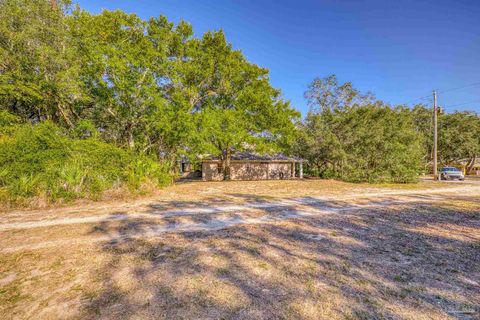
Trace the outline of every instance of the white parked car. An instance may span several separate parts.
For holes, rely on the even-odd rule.
[[[463,181],[465,177],[462,171],[454,167],[443,167],[441,170],[440,176],[441,180],[450,180],[457,179],[461,181]]]

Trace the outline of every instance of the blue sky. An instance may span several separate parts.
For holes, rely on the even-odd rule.
[[[294,1],[278,0],[274,1],[254,0],[233,1],[223,0],[142,0],[79,0],[80,7],[96,14],[103,9],[119,9],[136,14],[145,19],[152,16],[166,15],[171,21],[177,22],[181,19],[191,22],[198,37],[205,31],[223,29],[234,47],[241,50],[250,61],[269,69],[272,84],[282,90],[284,98],[291,101],[292,105],[304,113],[309,109],[302,95],[314,77],[336,74],[340,81],[351,81],[360,91],[371,91],[380,99],[393,104],[416,102],[431,103],[431,98],[417,99],[421,97],[430,96],[433,89],[439,89],[438,104],[444,106],[448,112],[456,110],[472,110],[480,112],[480,0],[395,1],[391,0],[354,0]]]

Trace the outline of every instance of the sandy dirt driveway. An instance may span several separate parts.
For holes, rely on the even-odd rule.
[[[473,183],[422,183],[418,185],[394,186],[355,185],[319,180],[303,181],[208,183],[195,182],[176,185],[153,197],[126,202],[105,202],[45,210],[11,211],[0,214],[0,312],[8,319],[52,319],[79,318],[98,319],[433,319],[478,319],[480,310],[480,185]]]

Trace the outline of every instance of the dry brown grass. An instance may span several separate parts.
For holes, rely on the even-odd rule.
[[[362,193],[395,188],[391,186],[364,186],[325,181],[280,181],[274,182],[227,183],[186,184],[171,187],[153,199],[144,199],[132,204],[99,203],[85,209],[79,207],[43,212],[49,219],[79,214],[90,215],[121,210],[162,210],[174,207],[193,207],[197,203],[241,203],[276,198],[322,196],[329,195],[347,199],[336,202],[336,206],[357,205],[383,200],[391,204],[257,224],[241,224],[227,229],[192,232],[175,232],[173,228],[178,224],[219,219],[219,215],[176,217],[169,219],[137,219],[26,229],[16,229],[0,232],[0,247],[21,249],[0,252],[0,314],[6,319],[334,319],[477,319],[480,311],[480,194],[449,193],[439,198],[427,193],[355,199],[349,197]],[[6,213],[1,223],[40,219],[42,211],[18,212]],[[250,215],[254,217],[274,216],[282,212],[269,208],[231,213],[239,216]],[[159,225],[172,225],[172,232],[146,238],[132,237],[155,229]],[[35,249],[21,246],[48,242],[56,240],[55,245]],[[313,203],[289,210],[315,210],[317,204]]]

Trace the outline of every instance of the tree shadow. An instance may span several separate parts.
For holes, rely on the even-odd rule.
[[[92,228],[92,233],[106,235],[112,239],[101,244],[100,249],[105,258],[91,277],[99,288],[85,294],[82,310],[86,318],[125,319],[150,318],[167,319],[412,319],[429,314],[431,319],[476,319],[480,311],[480,227],[479,200],[466,197],[450,197],[451,201],[462,201],[471,205],[459,208],[434,202],[434,198],[412,196],[409,202],[400,202],[391,196],[357,205],[347,201],[329,201],[306,197],[283,203],[259,199],[256,195],[232,194],[252,205],[246,210],[214,210],[198,213],[193,210],[186,215],[161,214],[162,208],[196,208],[193,202],[178,202],[151,207],[150,213],[158,218],[114,221],[103,221]],[[309,210],[315,214],[305,215]]]

